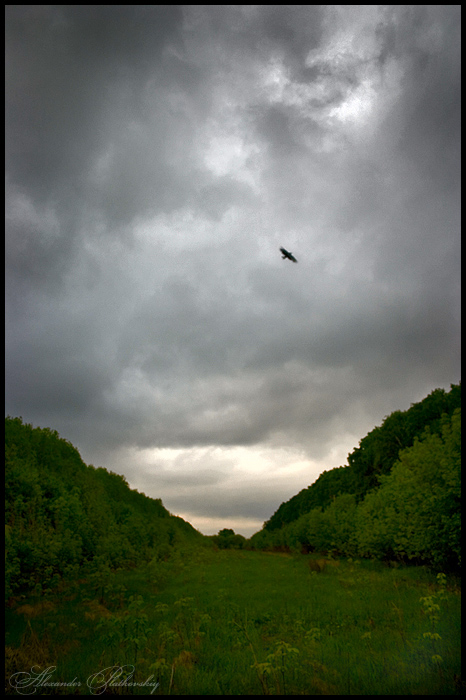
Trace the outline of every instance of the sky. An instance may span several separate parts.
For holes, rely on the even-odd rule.
[[[285,502],[327,470],[343,465],[360,440],[394,410],[405,410],[434,390],[460,382],[460,5],[6,5],[6,413],[39,427],[50,427],[77,447],[84,461],[124,475],[131,487],[154,497],[206,535],[227,527],[248,538]],[[299,263],[281,259],[281,245],[295,255]]]

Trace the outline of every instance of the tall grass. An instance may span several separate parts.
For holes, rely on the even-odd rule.
[[[339,566],[311,572],[307,557],[232,550],[217,551],[199,550],[177,561],[156,563],[136,570],[116,572],[102,591],[91,580],[47,597],[18,601],[7,612],[7,693],[16,693],[15,684],[20,677],[14,673],[36,671],[30,687],[33,691],[40,669],[50,668],[49,683],[77,683],[73,686],[37,686],[37,693],[91,694],[87,679],[94,677],[93,693],[186,695],[299,694],[331,695],[454,694],[461,691],[460,652],[460,591],[454,580],[439,578],[422,568],[387,568],[378,562],[342,560]]]

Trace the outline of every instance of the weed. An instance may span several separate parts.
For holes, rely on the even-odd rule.
[[[36,667],[39,669],[52,665],[51,654],[49,649],[50,643],[47,637],[40,639],[32,627],[28,619],[26,631],[22,638],[20,646],[17,649],[10,646],[5,647],[5,676],[9,683],[7,684],[12,688],[17,688],[18,673],[20,677],[26,672]],[[5,692],[11,692],[7,686]]]
[[[277,694],[287,694],[286,683],[286,672],[291,672],[296,666],[298,662],[298,657],[300,653],[298,649],[293,647],[285,641],[278,641],[276,645],[275,651],[268,655],[267,660],[269,666],[275,677],[277,690]]]
[[[243,624],[243,622],[232,621],[238,627],[245,637],[248,643],[252,653],[254,661],[254,663],[251,668],[254,668],[257,674],[262,690],[263,694],[269,694],[269,689],[266,678],[269,668],[269,664],[259,663],[254,646],[249,635],[247,628],[247,616]]]
[[[152,692],[166,695],[341,694],[454,694],[461,683],[459,593],[441,574],[436,581],[426,569],[401,566],[395,569],[364,560],[357,564],[340,560],[338,569],[326,564],[325,574],[314,575],[310,586],[307,562],[301,556],[273,556],[258,552],[223,550],[194,553],[192,558],[185,557],[183,569],[175,560],[155,562],[171,573],[156,589],[145,567],[106,575],[105,566],[60,593],[19,600],[6,611],[8,635],[7,676],[32,666],[56,665],[54,680],[65,682],[78,677],[82,693],[90,692],[85,680],[98,671],[114,663],[132,669],[141,682],[153,676],[153,682],[161,684]],[[135,686],[125,691],[145,695],[144,687]],[[108,692],[122,692],[122,688],[114,688]]]
[[[447,598],[446,585],[446,575],[440,572],[436,577],[439,589],[436,593],[425,597],[421,597],[420,601],[424,615],[428,618],[430,625],[430,630],[423,633],[423,639],[430,640],[431,646],[431,661],[436,665],[440,665],[443,661],[442,657],[438,654],[437,644],[442,638],[437,630],[437,626],[440,619],[441,605],[439,604]]]
[[[136,665],[140,648],[147,642],[148,636],[152,631],[148,624],[148,615],[143,611],[144,603],[142,596],[130,596],[128,609],[121,614],[108,615],[102,618],[96,628],[102,632],[102,638],[107,648],[103,653],[103,657],[107,652],[109,648],[112,655],[112,663],[116,662]],[[115,656],[123,653],[123,659]]]

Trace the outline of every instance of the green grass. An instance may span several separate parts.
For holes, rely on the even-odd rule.
[[[320,573],[309,572],[307,557],[244,551],[200,551],[171,562],[160,562],[141,569],[116,572],[101,594],[88,582],[69,587],[47,598],[22,600],[7,610],[7,693],[16,693],[10,682],[27,677],[12,674],[53,667],[47,682],[75,683],[72,686],[37,686],[37,694],[90,694],[87,679],[104,669],[124,667],[130,681],[153,685],[117,687],[109,684],[110,671],[100,679],[109,694],[234,695],[252,694],[333,695],[460,694],[460,590],[456,582],[447,578],[446,583],[423,568],[387,568],[376,562],[347,560]]]

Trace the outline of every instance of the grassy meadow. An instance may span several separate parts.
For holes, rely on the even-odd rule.
[[[201,548],[165,561],[155,561],[144,567],[81,579],[39,597],[18,598],[6,609],[6,693],[23,694],[301,695],[428,695],[463,694],[460,672],[460,589],[457,580],[419,567],[389,567],[371,560],[343,560],[309,567],[309,556],[239,550],[210,550]]]

